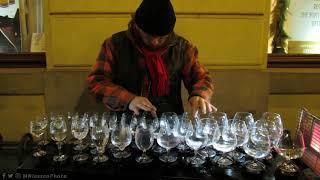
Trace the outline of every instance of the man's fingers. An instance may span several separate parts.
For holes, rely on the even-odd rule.
[[[200,100],[200,104],[199,102],[201,111],[203,114],[206,114],[206,110],[207,112],[206,107],[206,102],[204,100]]]
[[[139,115],[139,109],[136,107],[134,107],[133,110],[135,115]]]
[[[212,105],[208,102],[205,103],[207,110],[208,113],[212,112],[213,108],[212,110]]]
[[[143,105],[147,107],[153,111],[156,111],[156,107],[152,105],[152,104],[149,100],[145,100],[147,101],[142,102]]]
[[[213,112],[217,112],[218,109],[214,106],[210,104],[213,111]]]

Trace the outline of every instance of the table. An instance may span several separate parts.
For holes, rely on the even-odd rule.
[[[152,163],[143,165],[139,164],[135,161],[135,157],[142,153],[134,147],[133,143],[128,147],[132,154],[129,158],[120,160],[112,157],[111,150],[107,149],[106,153],[109,159],[106,163],[100,164],[94,164],[92,160],[92,154],[87,162],[80,164],[73,161],[72,156],[75,152],[72,148],[72,144],[65,144],[63,151],[70,155],[66,162],[59,164],[52,162],[53,155],[57,153],[56,145],[52,142],[46,146],[47,156],[40,158],[34,158],[31,154],[33,144],[30,142],[21,141],[16,148],[4,148],[0,149],[0,159],[2,172],[8,180],[8,175],[13,174],[13,178],[18,179],[75,179],[80,177],[93,178],[102,177],[105,179],[113,179],[122,177],[136,179],[141,178],[162,180],[167,179],[173,179],[177,180],[182,179],[238,179],[263,179],[267,180],[282,179],[304,179],[303,173],[299,173],[297,177],[285,177],[276,172],[276,166],[282,159],[274,153],[274,158],[269,160],[264,160],[266,167],[266,171],[260,174],[252,174],[247,172],[244,166],[244,162],[239,162],[225,168],[220,167],[214,163],[214,159],[207,159],[206,163],[200,167],[192,167],[185,162],[185,157],[192,155],[192,152],[179,153],[177,162],[169,164],[161,162],[158,158],[158,154],[150,152],[149,153],[154,159]],[[308,168],[301,161],[296,161],[302,170]],[[89,149],[86,152],[90,154]],[[177,152],[177,150],[172,151]]]

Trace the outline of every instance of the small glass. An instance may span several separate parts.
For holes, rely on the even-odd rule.
[[[276,147],[276,150],[279,154],[280,155],[285,158],[285,161],[279,165],[278,169],[279,168],[283,174],[288,175],[295,175],[298,171],[299,173],[299,167],[290,160],[295,159],[301,158],[305,150],[305,145],[303,135],[303,133],[298,129],[295,134],[291,135],[290,131],[287,130],[283,131],[283,133]]]

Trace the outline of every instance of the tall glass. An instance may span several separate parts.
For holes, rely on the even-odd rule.
[[[275,150],[275,146],[276,147],[279,140],[282,135],[283,130],[283,126],[282,119],[280,115],[281,114],[270,112],[265,112],[260,119],[264,121],[260,124],[267,128],[269,132],[269,136],[271,145],[271,150]],[[272,158],[272,154],[270,152],[266,158],[266,159],[270,159]]]
[[[191,119],[188,112],[184,112],[180,119],[178,120],[180,120],[178,129],[178,133],[180,137],[181,143],[177,146],[177,150],[178,149],[183,152],[189,147],[186,145],[185,138],[187,134],[188,133],[192,133],[193,131],[193,126],[191,120]]]
[[[152,128],[147,126],[140,125],[136,128],[135,137],[135,142],[138,148],[139,149],[143,151],[142,155],[137,157],[136,160],[138,163],[142,163],[143,164],[152,162],[153,159],[148,156],[147,157],[146,151],[152,147],[154,141],[154,137]]]
[[[205,161],[204,159],[199,156],[198,155],[198,150],[205,144],[207,144],[208,138],[207,134],[203,131],[204,128],[202,127],[201,120],[195,120],[197,121],[193,123],[193,131],[186,134],[185,140],[187,145],[192,149],[194,150],[194,155],[193,157],[189,157],[187,158],[187,162],[197,167],[204,163]]]
[[[86,147],[87,146],[83,145],[83,140],[87,135],[89,131],[88,117],[85,115],[81,117],[77,116],[73,117],[71,126],[71,130],[74,137],[79,140],[79,145],[76,147],[79,147],[79,154],[77,154],[73,156],[73,160],[81,162],[81,161],[85,161],[88,159],[88,155],[86,153],[82,153],[82,152]]]
[[[98,155],[93,158],[93,161],[99,163],[104,162],[108,160],[108,157],[102,153],[106,152],[105,151],[105,147],[108,142],[109,138],[109,129],[107,124],[103,123],[99,124],[95,124],[92,128],[91,131],[91,137],[95,145]]]
[[[164,154],[159,157],[160,160],[164,162],[173,162],[177,160],[177,156],[174,155],[169,153],[169,150],[177,146],[180,142],[180,137],[178,133],[179,124],[179,120],[177,115],[173,112],[167,112],[162,114],[160,121],[160,129],[157,138],[157,143],[162,147],[166,149],[167,153]]]
[[[46,151],[42,150],[41,147],[41,140],[47,129],[48,120],[41,120],[39,121],[30,121],[30,132],[35,138],[39,139],[38,143],[37,144],[37,149],[33,154],[34,157],[41,157],[47,154]]]
[[[121,150],[119,151],[113,152],[113,156],[116,158],[127,158],[132,154],[128,151],[125,151],[125,148],[131,143],[132,139],[131,130],[129,125],[126,121],[128,117],[127,116],[124,112],[121,117],[121,118],[120,122],[118,122],[111,132],[111,141],[114,146],[119,148]]]
[[[58,147],[58,155],[55,155],[52,159],[56,162],[61,162],[66,160],[68,155],[62,154],[61,148],[62,150],[63,141],[66,139],[67,135],[67,125],[63,117],[60,117],[50,122],[50,126],[49,130],[52,138],[56,143]]]
[[[233,119],[231,126],[231,130],[236,134],[237,139],[237,143],[236,147],[239,149],[234,151],[230,152],[230,156],[232,156],[234,160],[238,160],[239,161],[244,155],[245,154],[240,152],[240,151],[243,145],[247,143],[249,139],[249,131],[247,127],[246,122],[243,120],[237,119]]]
[[[219,128],[219,130],[216,137],[213,137],[216,139],[213,144],[213,147],[217,150],[223,153],[219,160],[217,162],[219,166],[224,167],[228,166],[232,164],[233,164],[233,160],[226,155],[227,152],[230,152],[234,150],[237,144],[237,137],[234,131],[232,131],[231,126],[231,121],[227,119],[227,114],[223,112],[215,112],[210,114],[210,117],[216,120],[218,124]]]
[[[199,122],[202,124],[202,130],[208,137],[208,141],[200,148],[205,147],[198,152],[201,156],[205,158],[209,157],[211,158],[215,156],[216,154],[216,152],[213,147],[214,142],[218,139],[215,139],[216,135],[219,131],[219,127],[217,121],[214,119],[210,117],[206,117],[208,118],[203,118],[198,121]]]

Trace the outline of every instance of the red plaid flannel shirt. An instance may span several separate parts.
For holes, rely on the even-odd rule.
[[[93,65],[92,70],[87,79],[88,86],[91,93],[98,97],[103,98],[103,102],[109,110],[116,111],[124,111],[128,109],[129,104],[133,98],[137,95],[116,84],[112,80],[113,75],[112,66],[116,60],[113,55],[114,49],[111,39],[106,39],[101,48],[100,52],[95,64]],[[209,101],[213,93],[213,84],[209,74],[207,70],[199,63],[198,58],[198,53],[197,48],[188,43],[186,53],[188,61],[184,67],[181,73],[184,84],[187,89],[189,93],[189,98],[193,96],[200,96]]]

